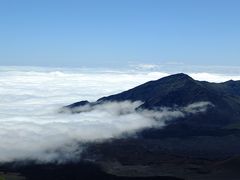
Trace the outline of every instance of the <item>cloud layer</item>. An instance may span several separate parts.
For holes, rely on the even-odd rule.
[[[163,109],[158,112],[148,111],[136,112],[135,108],[139,106],[141,102],[127,102],[116,103],[114,102],[95,107],[92,111],[79,114],[58,113],[59,109],[64,106],[80,100],[89,100],[93,101],[101,97],[126,90],[147,81],[157,79],[169,74],[162,72],[124,71],[115,71],[79,69],[75,70],[25,68],[27,69],[13,68],[9,69],[5,68],[0,68],[0,122],[1,120],[0,133],[1,140],[0,147],[0,161],[11,161],[17,159],[24,159],[28,158],[43,161],[59,160],[60,153],[65,160],[75,153],[81,153],[77,149],[81,151],[77,146],[77,142],[86,142],[107,139],[120,136],[123,134],[131,134],[141,129],[155,126],[162,127],[165,121],[172,118],[184,116],[187,113],[192,113],[205,111],[209,102],[201,102],[180,108],[179,110]],[[221,75],[202,73],[196,73],[191,75],[197,79],[206,80],[216,81],[217,82],[230,79],[237,79],[238,77],[232,77]]]

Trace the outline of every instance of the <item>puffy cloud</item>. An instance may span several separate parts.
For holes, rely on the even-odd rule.
[[[211,107],[215,107],[213,106],[215,105],[210,102],[206,102],[202,101],[204,102],[197,102],[189,105],[183,108],[182,111],[186,113],[192,114],[200,112],[204,112],[208,109],[207,108]]]
[[[153,70],[158,68],[160,66],[156,64],[138,64],[136,65],[131,65],[138,70]]]
[[[189,75],[193,78],[197,80],[204,81],[215,82],[219,83],[220,82],[224,82],[230,80],[240,80],[240,76],[238,75],[233,75],[221,74],[217,74],[202,72],[204,73],[190,73]]]

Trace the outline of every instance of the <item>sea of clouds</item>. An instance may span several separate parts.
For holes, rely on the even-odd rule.
[[[209,102],[197,102],[186,107],[182,107],[178,110],[172,110],[168,108],[164,108],[157,112],[144,110],[139,112],[134,109],[143,102],[132,102],[126,101],[118,103],[112,102],[97,106],[93,109],[79,114],[63,113],[59,113],[59,109],[64,106],[82,100],[87,100],[94,101],[101,97],[120,92],[141,84],[150,80],[155,80],[168,75],[170,73],[153,70],[134,69],[130,70],[113,70],[74,68],[70,69],[52,68],[26,67],[0,67],[0,119],[1,123],[0,130],[0,162],[7,162],[17,160],[32,159],[44,162],[65,160],[81,153],[81,149],[78,144],[97,141],[101,141],[125,135],[132,135],[136,132],[142,129],[152,127],[164,127],[165,121],[184,116],[187,113],[203,112],[209,104]],[[232,79],[236,80],[240,79],[240,76],[208,73],[189,73],[194,79],[215,82],[221,82]]]

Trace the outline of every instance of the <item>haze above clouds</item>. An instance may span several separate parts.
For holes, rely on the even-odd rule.
[[[144,128],[153,127],[163,127],[165,121],[174,118],[183,116],[187,113],[203,112],[209,104],[209,102],[198,102],[178,110],[164,109],[160,112],[146,111],[136,112],[135,108],[139,106],[142,102],[133,102],[109,103],[96,107],[92,111],[79,114],[63,114],[57,113],[61,107],[81,100],[87,100],[94,101],[103,96],[109,95],[120,92],[141,84],[150,80],[154,80],[169,75],[169,73],[150,70],[153,66],[141,65],[149,70],[140,69],[130,70],[118,70],[76,69],[33,68],[29,67],[24,68],[0,67],[0,119],[1,123],[0,130],[1,141],[0,146],[0,161],[11,161],[17,159],[34,159],[45,162],[55,160],[60,161],[72,157],[69,155],[78,155],[82,149],[77,146],[77,142],[89,142],[108,139],[121,136],[126,134],[131,135]],[[192,77],[199,80],[207,80],[213,82],[220,82],[232,79],[240,79],[240,76],[230,76],[222,74],[213,74],[205,73],[190,73]],[[59,149],[56,153],[57,148],[61,148],[61,159],[59,160]],[[155,121],[156,117],[159,121]]]

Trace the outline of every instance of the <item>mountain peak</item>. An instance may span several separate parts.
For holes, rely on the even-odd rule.
[[[173,79],[178,80],[182,79],[182,80],[186,79],[189,80],[193,80],[193,78],[188,75],[184,73],[176,73],[178,74],[174,74],[163,78],[164,79]]]
[[[171,75],[157,80],[147,82],[143,84],[131,89],[118,94],[113,95],[106,97],[101,98],[97,101],[125,101],[123,100],[140,101],[145,102],[145,104],[151,104],[151,107],[160,106],[164,106],[169,105],[167,106],[180,105],[184,105],[189,103],[189,101],[183,99],[189,99],[189,96],[191,96],[191,93],[193,94],[200,88],[197,82],[198,81],[196,81],[186,74],[182,73],[178,73],[178,74]],[[177,95],[176,96],[178,97],[171,97],[173,96]],[[180,95],[181,93],[186,95]],[[183,98],[180,101],[179,98]],[[194,91],[194,93],[193,93],[190,91]],[[203,90],[198,90],[201,91]]]

